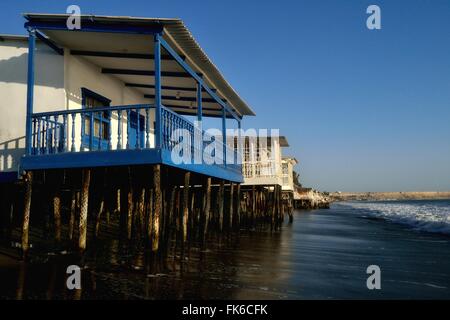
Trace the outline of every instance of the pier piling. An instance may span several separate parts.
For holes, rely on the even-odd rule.
[[[32,191],[33,175],[33,171],[28,171],[25,175],[25,190],[24,205],[24,209],[22,229],[22,248],[23,258],[26,258],[28,253],[29,247],[29,226],[31,206]]]
[[[86,247],[87,235],[87,220],[88,214],[89,196],[89,192],[91,176],[91,169],[82,169],[82,177],[81,200],[80,218],[79,225],[79,249],[81,253],[85,251]]]

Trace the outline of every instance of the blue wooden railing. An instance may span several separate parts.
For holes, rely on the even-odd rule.
[[[138,105],[114,106],[101,108],[81,109],[36,113],[32,114],[32,155],[45,155],[71,152],[90,151],[126,150],[141,149],[152,149],[155,144],[151,143],[150,128],[151,121],[150,110],[155,109],[154,105]],[[191,163],[194,163],[194,158],[196,154],[202,155],[207,142],[194,143],[194,135],[199,134],[200,138],[204,135],[204,131],[200,132],[189,120],[163,106],[161,106],[161,148],[171,152],[180,138],[178,129],[186,129],[190,134],[191,139],[187,142],[191,150]],[[236,172],[241,172],[241,164],[226,164],[220,152],[217,156],[219,164],[214,164]],[[236,160],[239,156],[235,149],[227,145],[224,147],[222,141],[215,141],[217,150],[226,149],[227,155],[233,154]],[[115,120],[116,125],[115,132],[111,130],[112,123],[111,118]],[[114,134],[116,145],[112,146],[111,142]],[[107,125],[103,125],[102,119],[108,119]]]
[[[111,140],[113,134],[117,135],[117,142],[116,149],[131,149],[150,148],[150,109],[155,108],[150,105],[129,105],[125,106],[119,106],[99,108],[66,110],[60,111],[37,113],[32,114],[32,155],[49,154],[53,154],[65,152],[87,151],[112,150]],[[110,119],[116,117],[118,123],[123,124],[117,126],[117,132],[113,133],[111,127],[111,123],[104,127],[102,119],[106,118]],[[139,115],[134,118],[138,125],[132,123],[133,118],[132,113]],[[78,130],[81,138],[77,140],[76,130]],[[144,130],[141,129],[141,122],[143,118],[144,124]],[[126,132],[123,132],[123,126],[126,120]],[[122,140],[127,141],[124,147]]]

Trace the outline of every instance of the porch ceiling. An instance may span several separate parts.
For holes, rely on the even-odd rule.
[[[126,85],[134,88],[143,94],[150,104],[154,102],[154,83],[153,36],[148,34],[113,33],[97,32],[76,32],[68,30],[37,29],[59,46],[66,48],[71,55],[81,56],[100,68],[101,72],[110,74],[123,81]],[[217,95],[230,103],[232,108],[240,115],[255,115],[248,106],[234,91],[203,52],[180,20],[176,19],[157,19],[118,17],[90,16],[83,16],[91,22],[97,20],[112,23],[121,23],[127,26],[136,26],[162,24],[164,28],[164,38],[180,56],[182,56],[195,72],[203,75],[203,79],[210,88],[216,91]],[[176,112],[195,115],[197,110],[196,103],[196,83],[175,60],[174,61],[162,47],[161,53],[162,57],[161,63],[162,79],[162,104]],[[203,114],[207,116],[220,116],[222,107],[217,103],[213,102],[209,94],[203,91]],[[25,17],[30,21],[46,22],[65,21],[68,15],[54,15],[26,14]],[[204,56],[202,60],[200,56],[201,52]]]

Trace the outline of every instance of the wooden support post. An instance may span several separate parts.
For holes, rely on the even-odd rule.
[[[251,217],[252,223],[253,225],[256,213],[256,188],[254,184],[252,187],[252,198],[251,202],[252,204],[252,208]]]
[[[272,229],[274,229],[276,220],[276,207],[277,195],[277,186],[275,185],[274,184],[273,189],[271,203],[272,207],[271,221],[271,225]]]
[[[83,253],[86,248],[87,226],[88,207],[89,197],[89,191],[91,175],[91,169],[82,169],[82,178],[81,201],[80,219],[79,224],[79,250]]]
[[[138,228],[139,233],[139,237],[145,237],[145,189],[143,186],[141,189],[140,196],[138,202],[138,212],[139,230]]]
[[[190,215],[189,220],[191,230],[193,225],[194,225],[195,217],[195,188],[193,188],[191,193],[190,208]]]
[[[231,181],[230,186],[230,192],[229,209],[229,228],[231,229],[233,228],[233,224],[234,206],[234,185]]]
[[[150,241],[152,233],[153,223],[154,210],[153,203],[153,189],[149,189],[148,195],[147,212],[147,240]]]
[[[127,205],[127,239],[131,241],[132,231],[133,211],[134,210],[133,195],[133,185],[131,168],[129,166],[128,168],[128,184]]]
[[[102,194],[98,210],[96,213],[96,218],[94,235],[96,239],[98,237],[100,224],[101,220],[101,216],[104,210],[105,203],[104,196],[103,194]]]
[[[203,238],[203,242],[206,238],[207,231],[208,229],[208,225],[210,217],[211,197],[211,177],[208,177],[206,181],[206,188],[204,212],[204,221]]]
[[[278,217],[277,215],[278,221],[278,227],[280,223],[281,223],[282,219],[281,200],[281,186],[278,186],[277,184],[277,211]]]
[[[222,231],[223,227],[223,223],[224,199],[224,181],[222,180],[221,179],[220,184],[218,197],[219,209],[219,230]]]
[[[59,191],[60,186],[58,183],[56,186],[57,189],[54,194],[53,199],[53,205],[54,223],[55,231],[54,229],[55,235],[55,240],[58,244],[61,240],[61,198],[60,189]]]
[[[152,235],[152,251],[155,252],[159,249],[159,229],[161,210],[162,206],[161,183],[161,168],[159,164],[154,166],[154,177],[155,203],[154,216],[153,220]]]
[[[26,185],[24,203],[24,211],[22,229],[22,249],[23,257],[26,258],[29,248],[29,223],[31,207],[32,188],[33,178],[33,171],[27,171],[25,175],[25,183]]]
[[[188,216],[189,216],[189,192],[190,176],[190,172],[185,172],[184,178],[183,199],[183,204],[182,225],[182,239],[183,243],[186,242],[187,238]]]
[[[74,230],[75,219],[76,207],[76,191],[73,189],[71,193],[70,213],[69,224],[68,230],[69,234],[69,240],[73,240]]]
[[[241,219],[240,215],[241,213],[241,185],[239,184],[237,184],[237,200],[236,213],[238,229],[240,227]]]
[[[121,200],[120,202],[121,196],[121,189],[119,188],[117,189],[116,198],[116,204],[115,213],[116,213],[120,214],[121,210]]]

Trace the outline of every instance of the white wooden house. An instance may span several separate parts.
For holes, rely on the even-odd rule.
[[[298,162],[294,157],[283,157],[282,160],[282,188],[283,192],[293,192],[294,190],[294,166],[299,163]]]
[[[285,136],[281,136],[276,138],[267,138],[267,142],[261,143],[260,139],[252,139],[247,137],[244,145],[242,165],[243,175],[244,179],[243,186],[250,186],[254,185],[261,186],[273,186],[275,185],[282,186],[283,182],[282,167],[282,148],[290,146],[289,145]]]
[[[0,180],[17,179],[21,171],[41,169],[150,164],[161,163],[173,166],[170,156],[171,147],[170,132],[178,128],[195,130],[188,116],[201,120],[202,116],[223,118],[223,131],[229,118],[239,123],[245,115],[255,114],[227,82],[202,50],[180,19],[114,17],[106,16],[82,16],[82,30],[67,30],[66,25],[67,15],[37,14],[25,14],[29,36],[0,36],[0,167]],[[240,166],[205,166],[197,165],[181,168],[236,182],[242,181]],[[224,154],[235,152],[223,143]],[[204,148],[196,145],[192,148]]]

